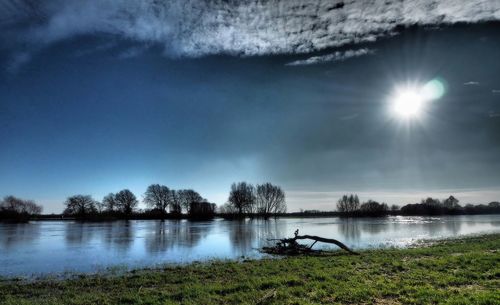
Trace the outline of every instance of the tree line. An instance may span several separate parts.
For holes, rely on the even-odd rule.
[[[491,202],[487,205],[482,204],[478,205],[468,204],[461,206],[458,199],[451,195],[447,198],[442,200],[430,197],[422,199],[420,203],[408,204],[401,207],[394,205],[390,207],[385,203],[380,203],[373,200],[369,200],[361,204],[358,196],[354,194],[344,195],[336,203],[337,211],[343,215],[354,216],[382,216],[391,214],[400,215],[449,215],[472,214],[479,214],[500,213],[500,202]]]
[[[128,188],[115,193],[110,193],[104,197],[102,201],[96,201],[89,195],[75,195],[67,198],[64,203],[65,207],[63,215],[81,218],[86,218],[98,216],[124,218],[138,217],[149,218],[164,218],[171,217],[175,218],[182,217],[184,211],[188,217],[195,218],[211,218],[215,215],[216,209],[216,205],[209,202],[197,192],[191,189],[175,190],[164,185],[156,184],[148,186],[143,196],[143,201],[149,209],[141,212],[137,209],[139,201],[135,195]]]
[[[139,201],[135,195],[128,189],[106,195],[102,201],[96,201],[89,195],[75,195],[67,198],[64,203],[65,207],[63,215],[80,218],[86,218],[98,216],[104,216],[128,218],[132,217],[155,218],[176,218],[186,216],[190,218],[213,218],[217,211],[216,204],[209,202],[197,192],[191,189],[175,190],[161,184],[153,184],[148,187],[143,195],[143,202],[149,208],[139,214],[137,208]],[[286,212],[285,194],[281,187],[268,183],[254,186],[246,182],[232,183],[227,203],[219,208],[219,213],[226,217],[261,216],[267,217],[271,215]]]

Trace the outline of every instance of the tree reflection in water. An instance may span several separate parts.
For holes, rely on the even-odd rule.
[[[208,235],[213,226],[212,221],[202,222],[193,222],[185,220],[168,220],[164,221],[154,221],[153,228],[146,234],[146,248],[147,252],[154,254],[162,253],[174,247],[183,246],[181,247],[192,248],[202,239]]]
[[[117,250],[121,252],[125,252],[129,250],[134,240],[135,236],[134,231],[135,233],[136,229],[134,225],[136,221],[121,220],[123,221],[116,221],[103,223],[102,234],[103,243],[110,249]]]
[[[276,219],[242,219],[240,220],[226,221],[225,224],[229,233],[229,237],[232,249],[238,256],[242,256],[246,255],[252,251],[268,244],[267,240],[283,236],[283,227]]]
[[[2,245],[2,248],[6,250],[10,248],[14,248],[19,245],[27,244],[39,238],[40,233],[40,229],[38,225],[34,225],[29,223],[0,223],[0,245]]]
[[[360,237],[361,233],[359,223],[359,221],[355,219],[345,218],[340,220],[339,227],[339,232],[343,237],[345,241],[349,243],[357,241]]]

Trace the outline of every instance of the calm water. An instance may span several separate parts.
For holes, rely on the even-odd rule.
[[[295,229],[299,229],[301,233],[339,239],[354,248],[387,247],[395,246],[402,247],[410,245],[420,239],[429,239],[481,233],[500,232],[500,215],[483,215],[479,216],[417,217],[398,217],[363,219],[316,218],[232,221],[217,220],[204,222],[176,221],[123,221],[92,223],[48,221],[32,222],[28,224],[0,224],[0,276],[25,276],[66,272],[97,272],[114,266],[130,268],[168,263],[182,263],[207,260],[215,258],[234,259],[244,257],[259,257],[258,248],[269,243],[265,239],[292,236]]]

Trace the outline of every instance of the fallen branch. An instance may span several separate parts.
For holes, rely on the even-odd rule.
[[[335,239],[325,238],[317,236],[307,235],[298,235],[299,232],[297,228],[294,234],[295,236],[292,238],[276,239],[271,240],[278,240],[275,247],[265,247],[261,250],[266,253],[275,254],[290,255],[305,254],[309,253],[322,252],[319,250],[313,250],[312,247],[318,242],[328,243],[336,245],[342,249],[352,254],[358,255],[359,254],[351,249],[341,242]],[[310,246],[306,246],[298,243],[297,240],[305,240],[307,239],[315,241]]]

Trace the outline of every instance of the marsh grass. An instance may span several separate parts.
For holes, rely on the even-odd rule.
[[[199,263],[182,266],[174,266],[151,270],[138,270],[119,275],[106,274],[83,276],[63,280],[43,279],[29,282],[21,280],[0,280],[0,304],[7,304],[211,304],[432,304],[500,304],[500,234],[496,234],[437,242],[429,246],[407,249],[369,250],[361,252],[360,257],[339,252],[313,257],[303,256],[280,259],[268,259],[237,262],[221,262]]]

